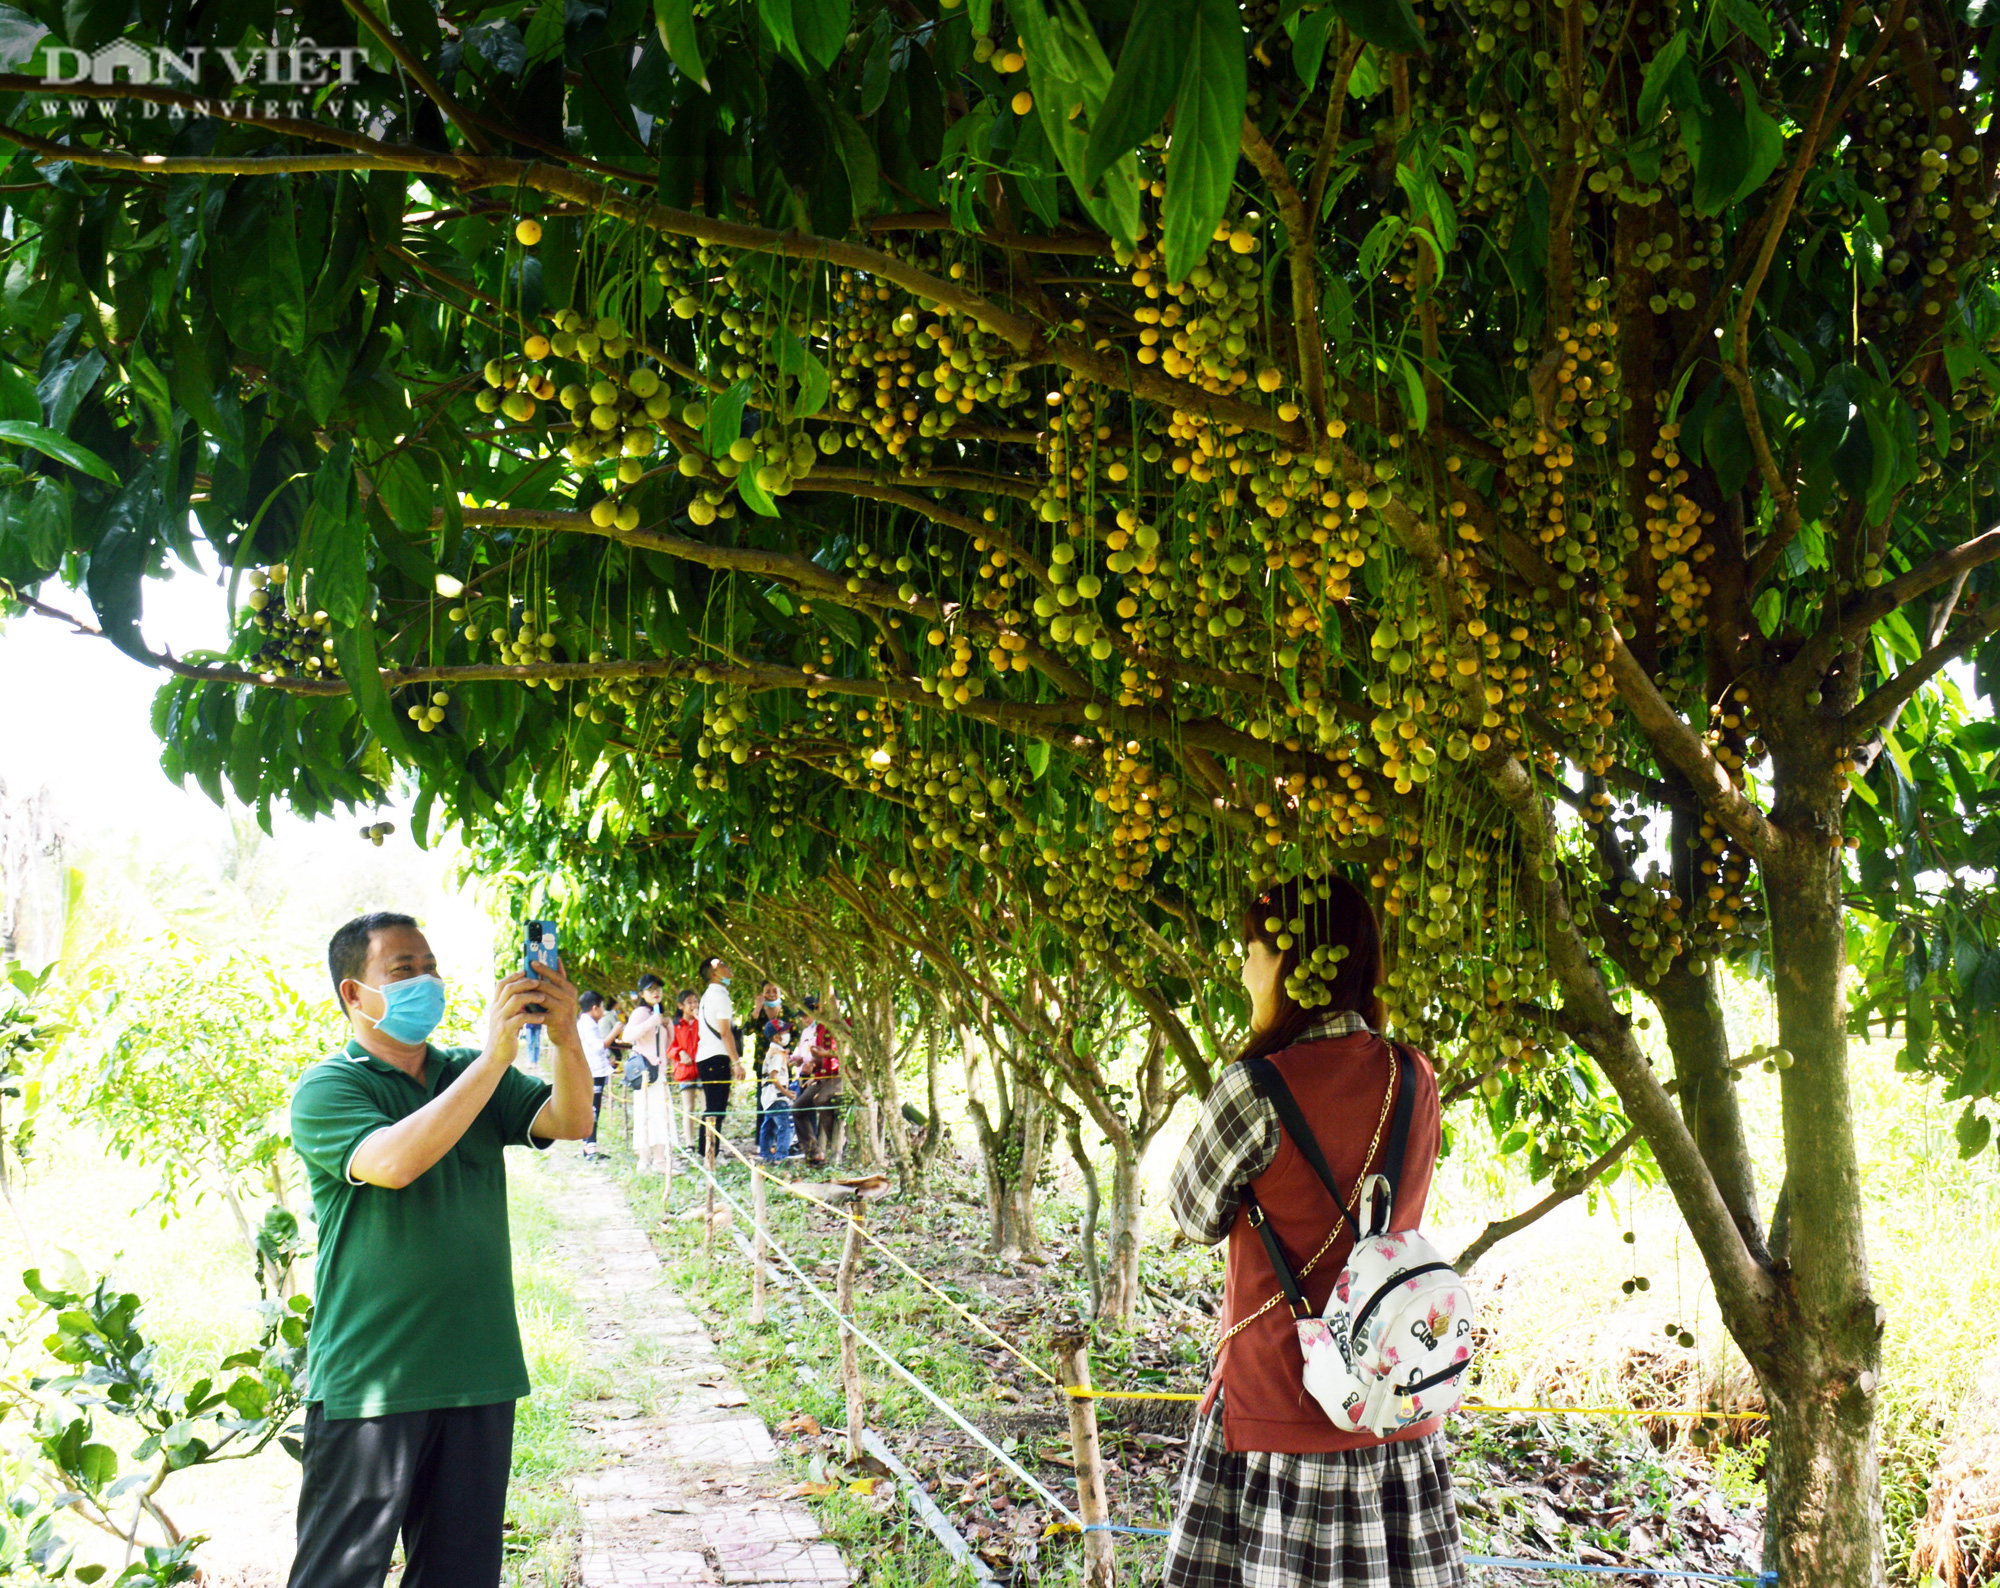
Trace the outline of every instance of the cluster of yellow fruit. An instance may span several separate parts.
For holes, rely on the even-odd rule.
[[[263,638],[245,660],[247,667],[281,676],[306,677],[338,677],[340,673],[327,611],[313,609],[286,594],[287,566],[282,564],[250,570],[246,578],[250,588],[243,604],[251,630]]]
[[[405,708],[407,716],[421,732],[428,733],[436,731],[446,723],[451,697],[447,691],[435,690]]]

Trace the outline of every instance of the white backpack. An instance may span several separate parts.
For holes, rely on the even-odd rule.
[[[1384,1174],[1365,1174],[1355,1200],[1370,1219],[1365,1232],[1341,1196],[1319,1146],[1282,1075],[1269,1060],[1251,1060],[1249,1073],[1332,1198],[1356,1240],[1322,1314],[1315,1317],[1255,1197],[1246,1186],[1244,1202],[1293,1312],[1304,1361],[1304,1385],[1340,1430],[1384,1436],[1457,1409],[1464,1397],[1473,1351],[1474,1310],[1466,1284],[1423,1235],[1413,1230],[1389,1233],[1395,1190],[1400,1185],[1413,1105],[1416,1068],[1407,1052],[1395,1047],[1397,1090]]]

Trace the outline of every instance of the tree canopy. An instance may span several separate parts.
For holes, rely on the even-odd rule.
[[[825,878],[1028,923],[1168,1010],[1226,964],[1246,891],[1339,868],[1371,884],[1389,929],[1391,1020],[1507,1117],[1571,1119],[1586,1053],[1636,1124],[1702,1246],[1726,1319],[1773,1399],[1781,1571],[1873,1577],[1881,1543],[1837,1498],[1875,1490],[1866,1414],[1877,1362],[1844,1068],[1849,1025],[1891,1027],[1958,1101],[1967,1151],[1990,1139],[2000,958],[1992,917],[1995,405],[2000,390],[1990,12],[1935,0],[1686,7],[1657,0],[1258,0],[561,0],[488,6],[39,4],[5,12],[9,227],[0,366],[0,573],[22,604],[79,617],[53,587],[81,589],[105,638],[170,674],[155,712],[169,770],[264,810],[364,804],[409,777],[425,829],[461,822],[516,861],[593,878],[638,941],[663,899],[728,902]],[[1713,975],[1724,960],[1773,979],[1788,1143],[1778,1206],[1759,1209]],[[216,655],[153,656],[139,633],[144,585],[202,542],[228,578],[235,629]],[[1633,1034],[1638,998],[1662,1017],[1677,1074],[1656,1077]]]

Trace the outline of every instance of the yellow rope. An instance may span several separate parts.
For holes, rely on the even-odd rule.
[[[786,1193],[854,1223],[868,1243],[974,1327],[1011,1354],[1049,1384],[1058,1384],[1057,1378],[911,1266],[900,1255],[868,1231],[855,1215],[782,1179],[767,1174],[766,1181]],[[1507,1406],[1470,1403],[1460,1406],[1460,1412],[1501,1414],[1582,1415],[1634,1418],[1680,1418],[1755,1421],[1766,1420],[1767,1413],[1594,1407]],[[1119,1391],[1071,1387],[1065,1391],[1071,1399],[1196,1402],[1204,1398],[1204,1393],[1152,1391]],[[759,1168],[719,1131],[714,1134],[722,1146],[754,1173]]]
[[[1467,1403],[1457,1409],[1462,1412],[1472,1413],[1566,1415],[1590,1415],[1635,1418],[1685,1418],[1753,1421],[1766,1419],[1767,1413],[1597,1407],[1516,1406]],[[1144,1401],[1149,1400],[1195,1402],[1205,1398],[1203,1393],[1110,1390],[1070,1388],[1066,1392],[1071,1398]]]
[[[819,1207],[853,1223],[867,1242],[878,1249],[893,1263],[963,1318],[1052,1386],[1060,1383],[1056,1377],[916,1270],[891,1248],[872,1234],[853,1214],[782,1179],[766,1174],[767,1183],[794,1197]],[[759,1169],[733,1143],[716,1131],[716,1139],[754,1174]]]

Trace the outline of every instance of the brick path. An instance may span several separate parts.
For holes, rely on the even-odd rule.
[[[559,1205],[565,1259],[573,1265],[597,1360],[618,1360],[619,1402],[587,1404],[577,1409],[600,1458],[572,1483],[583,1516],[580,1552],[582,1588],[651,1588],[655,1585],[799,1585],[803,1588],[846,1588],[853,1578],[836,1546],[824,1540],[808,1508],[773,1497],[784,1485],[764,1422],[741,1409],[744,1397],[705,1332],[674,1292],[622,1193],[600,1174],[569,1160],[548,1166],[568,1178]]]

